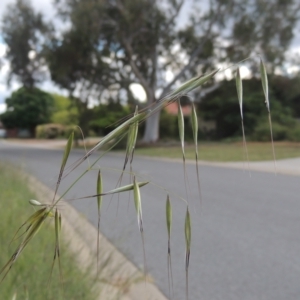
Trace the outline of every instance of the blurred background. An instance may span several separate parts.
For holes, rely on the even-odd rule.
[[[5,0],[0,3],[1,26],[0,31],[0,135],[8,137],[59,138],[67,136],[78,124],[86,137],[103,136],[114,128],[114,123],[133,111],[136,105],[143,108],[152,104],[181,83],[195,75],[205,73],[217,68],[221,69],[215,79],[198,91],[180,100],[184,110],[186,126],[190,127],[191,100],[195,102],[199,115],[200,139],[212,141],[221,140],[233,141],[241,139],[240,116],[234,78],[238,65],[244,80],[244,113],[245,131],[249,140],[266,141],[270,140],[268,123],[259,73],[259,59],[263,58],[269,74],[270,98],[275,140],[300,141],[300,81],[299,72],[300,48],[299,21],[300,3],[296,0],[166,0],[162,1],[144,0],[109,1],[93,0],[21,0],[15,1]],[[140,141],[144,144],[177,139],[177,106],[173,104],[147,120],[140,131]],[[187,130],[187,138],[191,138],[191,130]]]

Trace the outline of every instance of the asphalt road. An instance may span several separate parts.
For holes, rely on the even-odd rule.
[[[286,300],[300,300],[300,188],[300,177],[259,172],[251,172],[252,176],[242,170],[220,167],[200,166],[200,172],[203,202],[200,207],[194,165],[190,164],[187,167],[189,182],[189,198],[192,222],[192,243],[189,282],[190,300],[213,300],[217,299],[244,300]],[[148,272],[153,276],[158,286],[164,293],[168,295],[167,258],[167,235],[165,223],[165,204],[166,192],[163,188],[170,191],[173,208],[172,255],[174,286],[174,299],[181,300],[185,298],[185,280],[184,257],[185,253],[184,230],[184,223],[186,204],[175,195],[185,197],[185,190],[182,163],[135,157],[133,167],[140,179],[149,179],[153,183],[141,189]],[[104,202],[101,223],[102,232],[131,260],[138,266],[143,267],[143,252],[132,195],[125,194],[119,197],[108,197]],[[0,142],[0,161],[10,161],[35,176],[46,185],[54,188],[62,157],[62,151],[28,148]],[[123,156],[108,154],[101,159],[97,165],[103,172],[105,191],[115,187],[123,164]],[[67,199],[94,194],[95,190],[97,170],[88,172],[71,190],[65,197]],[[73,205],[80,211],[96,226],[97,218],[95,199],[71,201]],[[59,190],[60,195],[86,169],[86,163],[64,179]],[[70,158],[70,162],[75,161],[83,154],[79,151],[74,151]],[[130,178],[125,175],[122,183],[127,184]],[[92,156],[91,161],[95,160],[97,156]]]

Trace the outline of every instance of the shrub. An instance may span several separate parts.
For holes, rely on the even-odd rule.
[[[270,127],[268,122],[264,122],[259,124],[255,128],[253,133],[251,137],[253,140],[265,142],[270,141]],[[273,137],[274,141],[279,141],[288,139],[289,133],[289,127],[280,124],[276,122],[272,122],[272,127]]]
[[[55,124],[49,123],[51,124],[46,124],[37,126],[36,129],[36,138],[43,139],[51,139],[60,138],[65,136],[65,126],[64,126],[60,124]]]

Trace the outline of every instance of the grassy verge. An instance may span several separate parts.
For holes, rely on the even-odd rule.
[[[62,263],[64,282],[64,291],[62,291],[57,265],[55,266],[51,282],[48,287],[47,285],[51,270],[51,266],[54,252],[54,231],[52,225],[46,223],[35,238],[31,241],[0,286],[0,298],[9,300],[13,298],[14,294],[18,294],[16,299],[31,299],[40,300],[51,299],[55,300],[66,299],[70,300],[75,299],[82,300],[96,299],[92,292],[92,286],[87,277],[74,263],[73,257],[68,253],[65,245],[62,245]],[[19,226],[23,223],[33,211],[33,207],[28,204],[28,199],[35,199],[35,197],[29,190],[24,180],[22,180],[18,173],[10,167],[0,163],[0,239],[1,243],[0,260],[0,268],[4,265],[11,256],[17,246],[18,240],[10,244],[11,240]]]
[[[245,161],[243,147],[242,142],[234,143],[200,143],[199,144],[199,160],[224,162],[235,161]],[[247,144],[250,161],[260,161],[273,160],[271,143],[248,142]],[[158,157],[177,158],[181,158],[182,156],[180,146],[174,146],[172,147],[158,147],[138,148],[135,153],[138,155],[142,155]],[[300,143],[282,142],[276,142],[275,145],[276,158],[279,159],[300,157]],[[186,157],[189,159],[195,159],[194,147],[190,145],[186,145]]]

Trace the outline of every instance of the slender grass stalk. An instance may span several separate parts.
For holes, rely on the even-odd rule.
[[[182,154],[183,162],[184,176],[185,186],[186,196],[188,201],[188,191],[187,187],[188,181],[186,169],[186,165],[185,150],[185,145],[184,132],[185,128],[184,123],[184,118],[182,110],[180,103],[180,100],[177,101],[178,105],[178,124],[179,134],[181,145]]]
[[[67,161],[73,144],[74,133],[73,131],[69,137],[68,141],[65,148],[64,154],[62,160],[61,166],[55,190],[54,195],[52,202],[53,204],[54,202],[62,177]]]
[[[270,134],[271,138],[272,150],[274,163],[275,175],[277,172],[277,168],[275,150],[273,138],[272,122],[271,117],[270,105],[269,98],[268,81],[266,69],[262,59],[260,59],[260,71],[262,84],[263,90],[265,97],[265,103],[267,108],[268,114],[268,118],[270,129]]]
[[[190,257],[191,241],[191,222],[189,210],[187,207],[185,222],[185,232],[186,250],[185,268],[186,274],[186,300],[190,299],[189,298],[189,292],[188,277],[188,273]]]
[[[249,158],[248,151],[245,134],[244,127],[243,107],[243,88],[242,81],[239,68],[237,69],[236,78],[236,84],[237,92],[239,103],[241,119],[242,130],[243,140],[243,144],[244,152],[246,155],[247,162],[248,166],[249,175],[251,176],[249,162]]]
[[[173,297],[173,290],[174,292],[173,283],[172,263],[171,258],[171,238],[172,218],[172,209],[170,201],[169,195],[167,195],[166,206],[166,219],[168,238],[168,249],[167,254],[168,260],[167,258],[168,264],[168,280],[169,294],[169,298],[172,299]]]
[[[99,260],[100,238],[100,224],[101,212],[101,208],[103,197],[101,194],[103,193],[103,183],[100,169],[98,172],[97,181],[97,207],[98,217],[97,236],[97,278],[99,274]]]
[[[110,195],[125,192],[134,190],[134,184],[128,184],[130,185],[121,186],[123,187],[116,188],[107,192],[103,192],[99,194],[91,195],[86,196],[78,198],[68,199],[65,201],[71,201],[84,199],[100,197],[108,195]],[[150,182],[136,182],[136,183],[139,188],[144,186]]]

